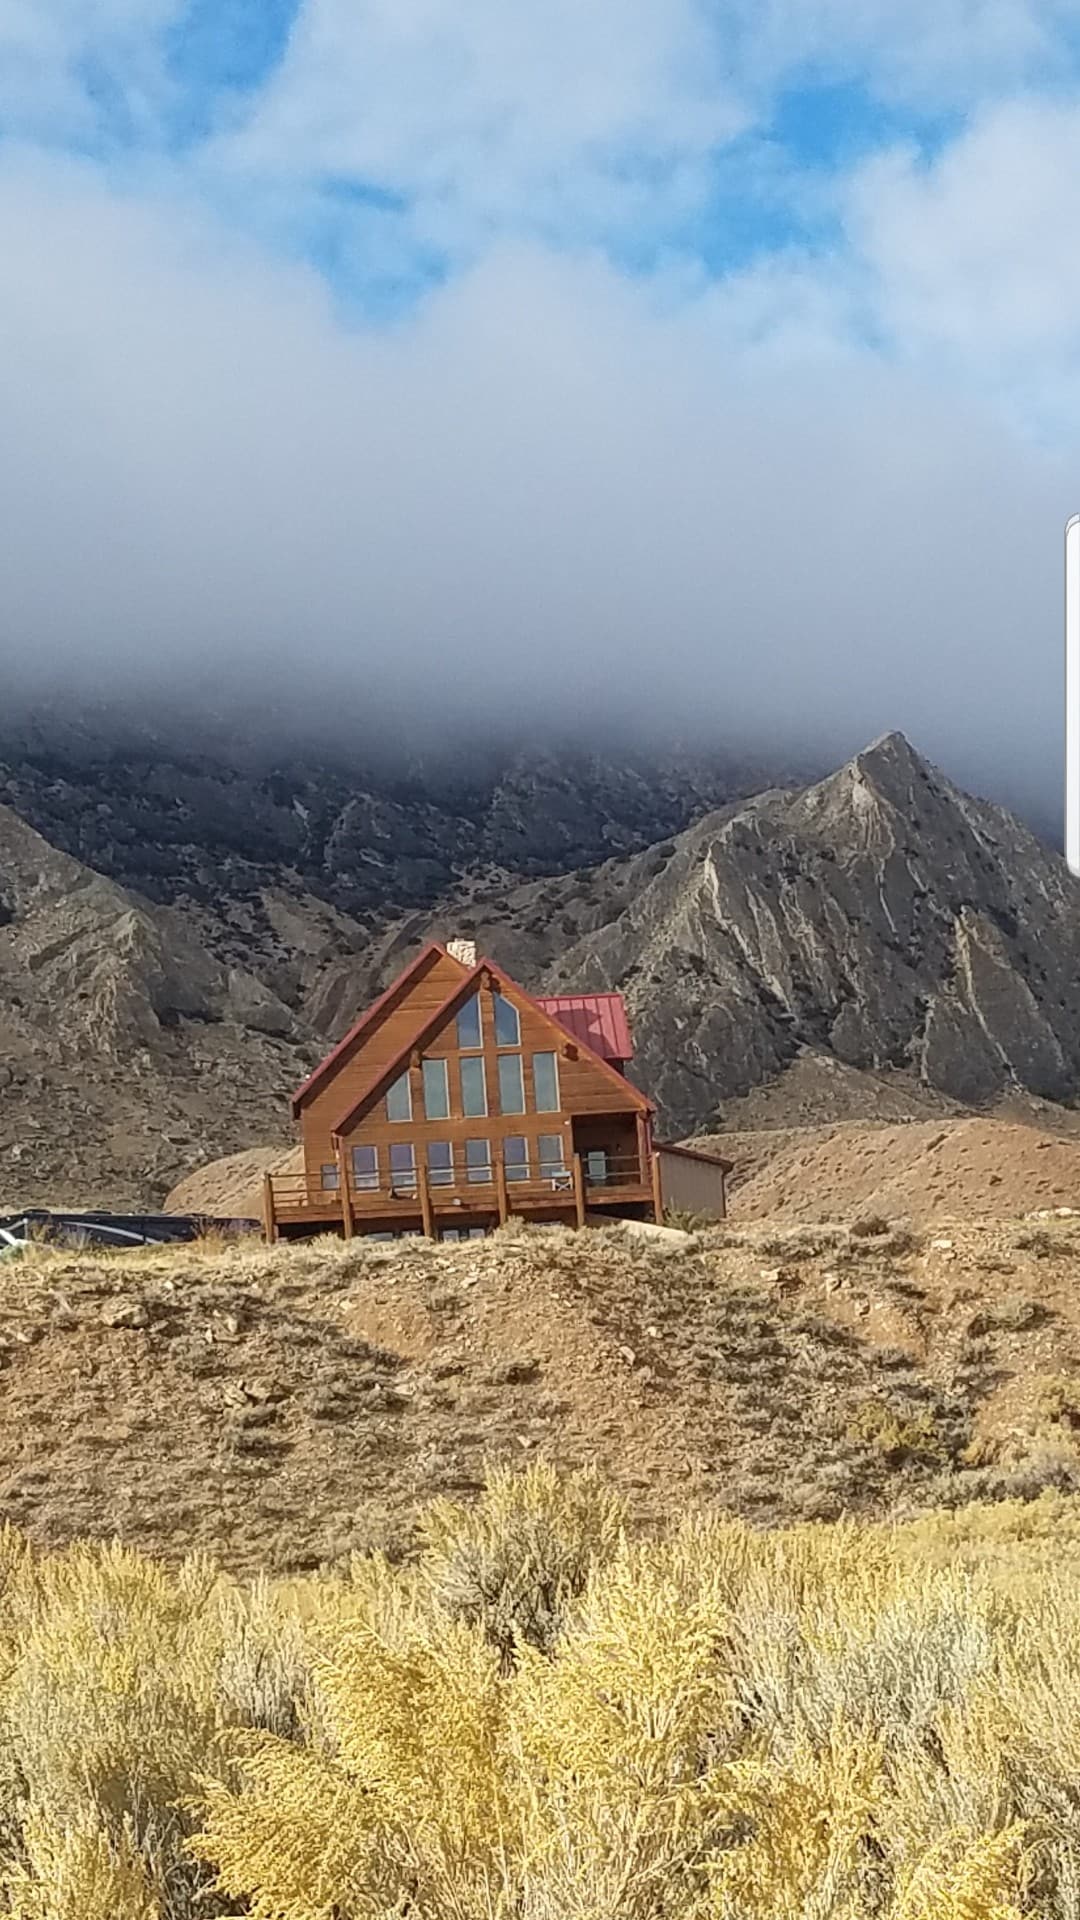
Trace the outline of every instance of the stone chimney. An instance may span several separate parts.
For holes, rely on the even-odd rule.
[[[468,968],[474,968],[477,963],[477,949],[475,940],[454,937],[446,941],[446,949],[449,954]]]

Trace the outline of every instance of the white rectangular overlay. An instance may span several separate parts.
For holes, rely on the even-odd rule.
[[[1065,760],[1065,852],[1068,865],[1074,874],[1080,875],[1080,514],[1071,517],[1066,526],[1065,543],[1065,698],[1066,720]]]

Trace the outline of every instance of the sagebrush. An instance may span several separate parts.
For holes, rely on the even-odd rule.
[[[494,1475],[473,1507],[442,1502],[425,1516],[414,1559],[401,1566],[375,1554],[288,1588],[239,1588],[202,1559],[168,1569],[115,1545],[36,1556],[12,1529],[0,1534],[0,1909],[3,1920],[189,1920],[212,1914],[286,1920],[750,1920],[1073,1920],[1080,1904],[1080,1501],[1063,1495],[924,1518],[904,1526],[814,1525],[763,1533],[723,1514],[688,1513],[662,1539],[631,1536],[618,1500],[590,1474],[562,1478],[546,1467]]]

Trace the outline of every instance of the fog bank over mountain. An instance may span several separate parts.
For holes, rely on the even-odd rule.
[[[730,285],[685,302],[654,278],[642,289],[594,258],[499,248],[392,325],[359,327],[310,270],[225,239],[203,212],[165,220],[135,198],[106,193],[76,165],[9,164],[0,178],[0,229],[9,270],[1,383],[5,703],[132,703],[151,725],[228,734],[393,754],[418,737],[453,759],[486,740],[670,740],[826,765],[896,727],[958,779],[1048,825],[1059,815],[1061,528],[1071,503],[1063,461],[1019,438],[938,376],[841,347],[797,313],[785,347],[753,341]]]

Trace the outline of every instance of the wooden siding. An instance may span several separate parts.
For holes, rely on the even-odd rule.
[[[421,976],[413,982],[403,998],[388,1008],[386,1013],[341,1060],[326,1081],[307,1099],[301,1113],[301,1133],[307,1174],[317,1179],[321,1166],[335,1160],[331,1135],[337,1122],[361,1094],[378,1068],[393,1059],[421,1023],[439,1008],[463,977],[462,964],[444,953],[436,952]]]
[[[640,1097],[629,1084],[621,1085],[587,1056],[579,1045],[525,997],[507,990],[504,996],[519,1012],[521,1046],[498,1047],[495,1038],[494,995],[489,987],[480,986],[483,1050],[458,1052],[454,1014],[415,1056],[408,1069],[414,1117],[406,1123],[387,1120],[385,1094],[341,1136],[347,1151],[360,1144],[376,1146],[381,1171],[387,1167],[390,1144],[412,1142],[418,1165],[430,1142],[448,1142],[463,1162],[466,1140],[487,1139],[497,1154],[507,1139],[525,1136],[530,1142],[530,1162],[535,1165],[539,1136],[560,1134],[567,1167],[575,1149],[571,1124],[588,1115],[624,1113],[628,1149],[633,1149]],[[450,1099],[450,1117],[428,1120],[424,1112],[421,1058],[446,1060]],[[519,1114],[499,1113],[498,1058],[515,1053],[521,1057],[526,1112]],[[485,1117],[464,1115],[460,1077],[462,1057],[483,1059],[489,1112]],[[554,1052],[557,1060],[560,1106],[557,1112],[537,1112],[532,1055]],[[415,988],[402,1011],[405,1040],[432,1009],[417,1002]],[[365,1063],[367,1077],[393,1055],[383,1052],[381,1059]],[[326,1135],[324,1161],[334,1158],[330,1140]],[[348,1099],[336,1108],[339,1118]],[[599,1137],[589,1144],[605,1144]]]
[[[342,1232],[420,1231],[437,1234],[453,1225],[489,1224],[512,1213],[582,1224],[586,1205],[651,1215],[658,1201],[651,1147],[651,1106],[641,1091],[592,1052],[488,961],[472,972],[437,947],[419,968],[376,1006],[376,1018],[362,1021],[354,1042],[346,1041],[301,1104],[300,1119],[306,1171],[300,1176],[275,1178],[268,1196],[268,1231],[310,1230],[311,1224],[339,1222]],[[449,1114],[428,1119],[424,1104],[423,1061],[445,1061]],[[466,1059],[483,1061],[488,1114],[471,1116],[463,1111],[461,1068]],[[559,1108],[537,1112],[533,1060],[536,1053],[556,1056]],[[499,1062],[520,1058],[524,1112],[500,1112]],[[458,1049],[457,1011],[474,992],[481,1005],[482,1047]],[[386,1093],[402,1073],[409,1077],[411,1119],[389,1120]],[[521,1028],[515,1045],[498,1044],[494,1012],[499,999],[515,1008]],[[470,1180],[465,1146],[469,1140],[487,1143],[491,1170],[488,1180]],[[412,1147],[414,1188],[404,1167],[391,1174],[390,1151],[394,1144]],[[360,1145],[376,1149],[375,1187],[366,1168],[354,1169],[352,1151]],[[561,1160],[540,1161],[539,1141],[545,1135],[561,1142]],[[450,1149],[451,1160],[429,1171],[428,1149],[434,1143]],[[507,1156],[507,1141],[527,1141],[526,1163]],[[329,1187],[322,1187],[322,1168],[333,1168]],[[607,1157],[598,1165],[588,1157],[599,1149]]]

